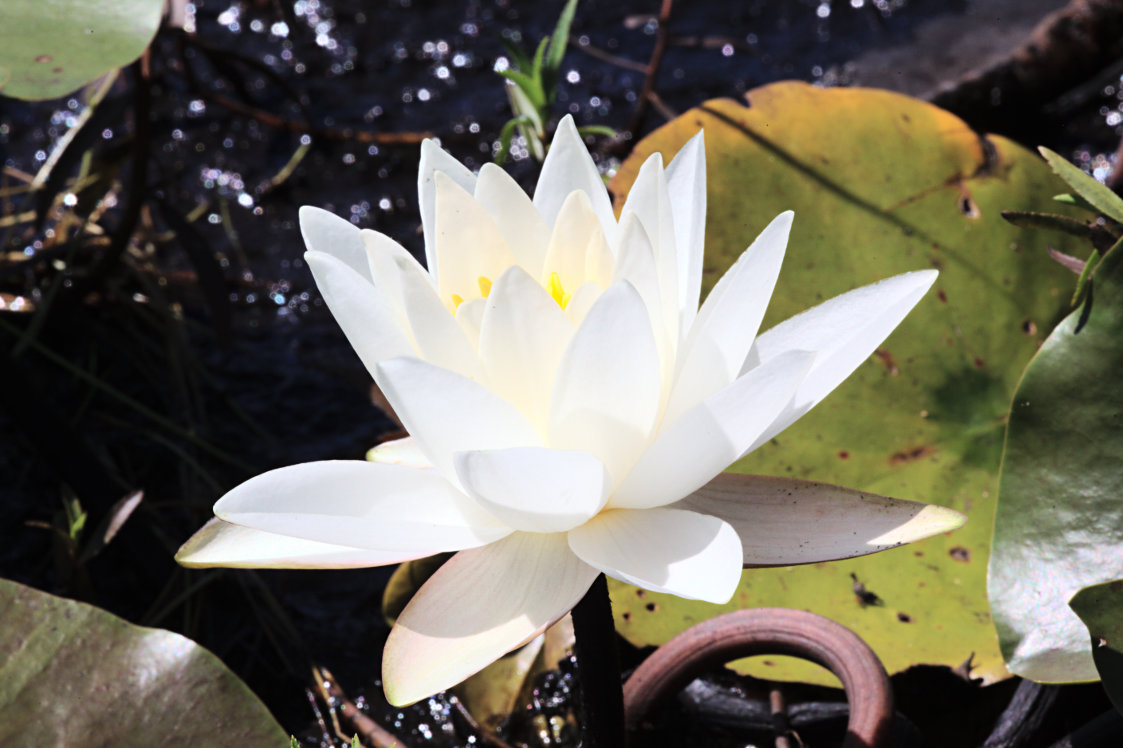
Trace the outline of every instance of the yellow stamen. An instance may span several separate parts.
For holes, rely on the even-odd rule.
[[[492,281],[488,278],[484,276],[479,276],[477,280],[479,289],[482,297],[487,298],[489,295],[492,285]]]
[[[564,310],[571,299],[571,294],[565,292],[562,285],[560,278],[557,272],[551,272],[547,284],[546,289],[551,296],[558,304],[560,308]]]
[[[457,308],[463,303],[464,299],[457,294],[451,294],[451,299],[455,309],[459,309]]]

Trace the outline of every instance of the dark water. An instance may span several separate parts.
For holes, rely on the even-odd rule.
[[[319,206],[394,237],[417,254],[421,248],[416,201],[417,146],[380,143],[375,135],[430,133],[473,169],[489,161],[509,109],[496,66],[506,59],[501,37],[530,48],[552,30],[561,2],[394,0],[390,2],[303,0],[288,4],[207,0],[194,3],[194,39],[163,32],[154,45],[149,179],[152,198],[189,219],[221,266],[232,311],[233,343],[221,346],[192,279],[196,268],[179,246],[161,245],[154,260],[185,308],[199,394],[182,407],[158,375],[143,379],[132,364],[103,366],[105,376],[223,446],[243,467],[208,463],[207,479],[138,431],[95,421],[81,431],[97,459],[117,466],[122,485],[145,487],[148,509],[92,567],[97,602],[129,618],[186,631],[227,659],[295,733],[313,721],[303,690],[305,657],[327,664],[354,695],[371,686],[365,704],[414,738],[435,745],[470,745],[444,700],[398,714],[383,708],[373,684],[385,628],[379,602],[388,571],[225,573],[196,600],[202,612],[166,605],[168,579],[181,586],[194,578],[171,565],[168,549],[185,539],[223,489],[266,467],[316,459],[357,458],[392,426],[368,401],[369,379],[324,309],[304,264],[295,211],[303,203]],[[668,109],[678,113],[714,96],[739,96],[752,87],[787,78],[846,86],[861,78],[860,60],[872,52],[909,45],[928,22],[958,18],[980,4],[957,0],[748,2],[678,2],[670,19],[670,40],[654,89]],[[658,2],[581,1],[572,31],[575,42],[566,57],[555,114],[572,113],[580,123],[625,127],[634,111],[655,37]],[[28,519],[49,520],[58,507],[59,476],[34,441],[20,436],[27,423],[10,410],[0,413],[0,470],[3,474],[1,575],[60,590],[46,533],[23,526]],[[8,167],[33,174],[82,109],[77,97],[32,105],[0,99],[0,157]],[[1057,146],[1104,176],[1123,126],[1120,80],[1111,79],[1084,100]],[[83,310],[77,328],[56,313],[44,339],[75,361],[89,360],[85,327],[98,331],[121,329],[112,313]],[[89,395],[64,374],[44,369],[42,383],[66,413],[80,414]],[[105,150],[134,131],[127,110],[131,90],[122,82],[109,96],[124,113],[101,133]],[[4,251],[32,258],[44,247],[41,234],[3,231]],[[261,610],[276,600],[292,626],[263,637]],[[45,289],[39,276],[27,276],[3,288],[41,303]],[[532,184],[537,168],[517,147],[511,169],[524,184]],[[664,122],[659,111],[648,111],[641,133]],[[298,152],[304,155],[287,179],[277,179]],[[617,163],[605,156],[601,168],[610,173]],[[12,201],[3,212],[27,209]]]

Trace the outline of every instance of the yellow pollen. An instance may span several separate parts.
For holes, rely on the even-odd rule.
[[[546,289],[551,296],[558,304],[560,308],[564,310],[571,299],[571,294],[565,292],[562,285],[560,278],[557,272],[551,272],[547,284]]]
[[[457,294],[451,294],[451,299],[455,309],[457,309],[463,303],[464,299]]]
[[[488,278],[484,276],[479,276],[477,280],[480,291],[482,297],[487,298],[489,295],[492,285],[492,281]]]

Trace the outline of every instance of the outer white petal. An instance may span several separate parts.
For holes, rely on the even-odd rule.
[[[553,141],[545,159],[535,191],[533,202],[548,225],[553,227],[564,200],[575,190],[582,190],[587,194],[600,224],[607,237],[612,238],[616,223],[610,200],[603,181],[576,128],[571,115],[566,115],[558,124]]]
[[[752,243],[718,282],[705,301],[678,356],[680,367],[675,380],[665,418],[673,420],[690,407],[728,384],[738,376],[765,313],[779,274],[790,231],[793,213],[788,210],[776,217]]]
[[[435,174],[437,210],[435,220],[436,261],[439,271],[439,285],[441,301],[453,312],[456,307],[451,297],[454,293],[465,301],[484,295],[478,282],[482,276],[492,282],[505,269],[516,262],[495,220],[470,194],[450,178],[439,172]]]
[[[383,292],[400,324],[403,319],[410,330],[414,347],[424,360],[473,378],[482,379],[483,371],[477,355],[475,342],[457,321],[439,297],[430,277],[417,261],[401,246],[377,232],[366,230],[361,233],[368,249],[370,269],[375,283]]]
[[[551,296],[522,268],[516,266],[508,269],[497,279],[487,300],[482,322],[479,346],[479,353],[491,388],[518,408],[542,434],[546,433],[550,398],[559,364],[574,331],[574,326]]]
[[[359,549],[265,532],[225,522],[213,517],[179,549],[175,557],[177,563],[190,568],[207,568],[211,567],[240,568],[330,569],[359,568],[391,564],[422,557],[429,554]]]
[[[715,517],[676,509],[662,508],[645,510],[621,509],[606,511],[568,533],[569,547],[585,562],[611,576],[653,591],[672,593],[681,597],[723,604],[729,601],[735,591],[741,575],[741,544],[736,532],[729,524]]]
[[[735,461],[760,432],[769,426],[790,400],[812,363],[813,354],[793,350],[748,373],[700,403],[664,429],[611,496],[609,507],[645,508],[663,506],[679,500],[702,486]]]
[[[515,648],[537,636],[579,602],[599,572],[578,559],[568,548],[564,534],[548,535],[517,533],[484,548],[461,552],[444,564],[419,590],[400,615],[386,643],[383,658],[383,682],[388,701],[396,706],[406,705],[453,686]]]
[[[368,450],[366,457],[368,461],[387,464],[394,464],[419,469],[429,469],[434,467],[423,454],[412,436],[383,442]]]
[[[370,282],[371,278],[367,265],[366,253],[359,229],[348,221],[327,211],[311,206],[303,206],[299,209],[298,216],[301,233],[308,250],[328,254],[342,261]]]
[[[458,453],[454,458],[456,470],[465,491],[487,511],[505,524],[518,530],[539,533],[565,532],[589,520],[605,505],[610,484],[604,465],[587,452],[554,450],[543,448],[515,448],[510,449]]]
[[[473,173],[441,148],[437,142],[430,139],[422,141],[418,180],[419,202],[425,243],[426,265],[433,278],[437,280],[437,254],[435,237],[436,229],[436,189],[434,173],[438,171],[444,173],[469,193],[474,193],[476,178]]]
[[[350,266],[333,256],[320,252],[309,251],[305,255],[305,259],[313,273],[318,287],[333,315],[356,352],[373,377],[377,363],[385,359],[417,354],[411,342],[411,333],[401,327],[397,316],[381,290]]]
[[[456,310],[455,318],[471,344],[478,350],[483,318],[486,307],[486,298],[480,297],[463,303],[459,305]]]
[[[957,529],[966,522],[966,517],[956,511],[939,506],[891,498],[828,484],[784,478],[729,474],[722,474],[686,498],[670,506],[720,517],[736,528],[743,547],[743,561],[746,566],[772,566],[802,564],[866,555]]]
[[[473,196],[495,220],[517,262],[534,278],[540,275],[550,237],[550,229],[530,199],[514,179],[501,168],[492,163],[486,163],[480,170]]]
[[[596,301],[604,293],[604,288],[593,282],[586,282],[573,291],[569,304],[565,307],[565,313],[567,317],[575,327],[579,327]]]
[[[649,439],[660,406],[661,380],[658,357],[646,309],[638,293],[628,282],[621,282],[612,286],[600,296],[573,337],[560,365],[551,400],[549,427],[549,447],[590,451],[606,465],[615,482],[621,479]]]
[[[447,479],[456,480],[452,454],[462,451],[528,446],[542,446],[540,437],[532,426],[515,407],[482,385],[458,374],[414,358],[400,358],[380,363],[376,378],[384,394],[423,454]]]
[[[706,204],[706,166],[703,131],[696,133],[675,156],[666,170],[667,188],[674,220],[675,241],[678,263],[679,307],[681,314],[681,331],[688,331],[698,309],[703,263]]]
[[[844,380],[859,365],[866,360],[920,300],[935,281],[938,274],[933,269],[902,274],[843,294],[786,320],[758,337],[748,355],[741,371],[747,371],[793,349],[816,351],[816,359],[791,404],[776,420],[746,451],[750,451],[773,437],[812,408]]]
[[[215,515],[224,521],[262,531],[330,544],[397,554],[400,558],[480,546],[506,536],[512,532],[434,471],[361,461],[326,461],[295,465],[266,472],[232,489],[214,505]]]

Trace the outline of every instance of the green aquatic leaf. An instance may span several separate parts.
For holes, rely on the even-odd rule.
[[[252,745],[284,745],[285,733],[258,698],[211,653],[180,635],[168,631],[134,626],[94,606],[61,598],[6,580],[0,580],[0,609],[4,613],[0,631],[0,745],[98,745],[146,748],[159,745],[235,746]]]
[[[1045,147],[1039,147],[1039,151],[1055,172],[1059,176],[1089,204],[1102,214],[1119,223],[1123,223],[1123,200],[1109,188],[1071,163],[1065,158]]]
[[[164,8],[164,0],[115,0],[111,2],[90,2],[86,0],[3,0],[3,19],[0,23],[0,95],[30,100],[58,98],[67,94],[115,68],[131,63],[145,50],[157,31]]]
[[[777,83],[749,92],[747,104],[728,99],[710,101],[683,114],[640,142],[611,185],[621,201],[646,155],[660,150],[666,160],[704,126],[709,188],[704,283],[707,290],[778,212],[794,209],[795,221],[783,269],[762,330],[839,293],[903,272],[933,267],[942,271],[934,288],[876,354],[810,414],[733,467],[734,471],[819,480],[880,494],[950,506],[969,515],[968,526],[953,533],[869,557],[809,566],[746,571],[734,599],[724,608],[613,584],[614,608],[619,631],[635,645],[660,644],[689,625],[733,609],[772,606],[808,609],[848,626],[869,642],[891,673],[917,664],[960,665],[974,653],[974,676],[993,681],[1007,676],[988,611],[985,574],[1006,413],[1019,375],[1043,337],[1064,314],[1076,276],[1049,258],[1047,246],[1086,256],[1087,246],[1074,238],[1021,229],[1001,219],[1000,210],[1039,210],[1063,186],[1037,156],[1003,137],[981,137],[955,116],[924,102],[881,90],[817,88],[801,83]],[[822,671],[773,658],[737,666],[762,677],[830,682]],[[863,606],[851,575],[885,604]],[[1058,205],[1057,213],[1080,214]]]
[[[1123,714],[1123,579],[1108,582],[1083,588],[1072,597],[1068,604],[1084,623],[1090,635],[1090,647],[1096,668],[1111,702],[1119,712]]]
[[[1097,673],[1085,628],[1066,603],[1082,587],[1123,577],[1123,506],[1118,491],[1123,482],[1123,401],[1117,380],[1123,365],[1123,250],[1110,252],[1093,271],[1095,293],[1083,309],[1074,311],[1053,331],[1025,371],[1013,400],[1003,463],[990,569],[990,599],[1003,650],[1011,671],[1034,680],[1052,682],[1095,680]]]

